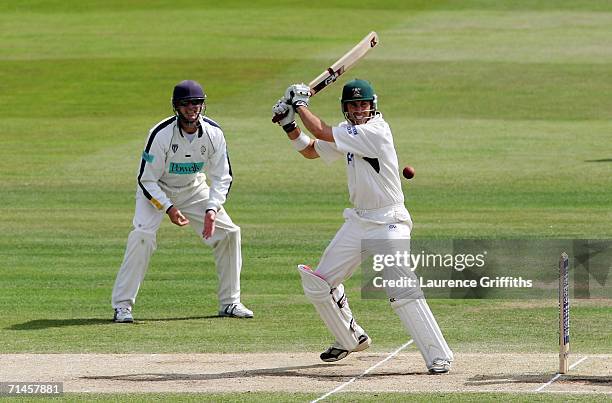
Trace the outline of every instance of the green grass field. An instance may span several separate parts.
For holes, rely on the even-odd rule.
[[[343,165],[304,160],[292,148],[281,130],[270,122],[270,108],[290,83],[310,80],[372,29],[380,33],[381,45],[340,81],[363,77],[375,84],[381,110],[393,129],[400,165],[413,164],[418,175],[404,186],[407,205],[414,219],[414,239],[449,238],[612,238],[612,4],[598,0],[434,1],[257,1],[203,2],[183,1],[7,1],[0,3],[0,271],[0,353],[96,352],[117,353],[320,351],[331,339],[302,292],[296,263],[315,264],[342,221],[341,210],[349,205]],[[131,225],[137,166],[148,128],[172,113],[169,101],[174,84],[188,77],[202,82],[208,94],[208,115],[223,126],[231,155],[234,181],[226,209],[243,231],[242,300],[255,311],[256,319],[247,321],[217,319],[216,276],[211,252],[187,229],[179,229],[166,220],[158,234],[158,247],[134,310],[138,324],[124,327],[111,324],[110,294]],[[430,304],[452,348],[459,352],[554,352],[557,348],[557,303],[480,300],[430,300]],[[408,338],[386,301],[360,300],[358,275],[347,283],[354,313],[375,341],[372,351],[387,352],[402,344]],[[573,351],[612,354],[609,300],[577,301],[572,310]],[[340,122],[339,93],[342,85],[337,83],[311,101],[311,109],[329,123]],[[489,400],[490,396],[455,395],[456,400]],[[378,401],[373,395],[354,395],[350,399]],[[292,399],[280,394],[261,399]],[[242,394],[224,396],[242,401]],[[317,398],[306,394],[296,399]]]

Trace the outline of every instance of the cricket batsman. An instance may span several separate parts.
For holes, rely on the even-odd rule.
[[[349,197],[353,207],[344,210],[345,222],[327,247],[315,271],[304,265],[298,266],[304,292],[336,340],[320,357],[325,362],[339,361],[352,352],[362,351],[369,347],[371,340],[363,328],[358,325],[349,306],[342,283],[351,276],[368,254],[379,253],[381,249],[363,251],[363,240],[383,240],[383,245],[405,244],[408,249],[413,221],[405,206],[399,174],[398,161],[390,128],[377,108],[377,97],[369,81],[356,79],[344,84],[340,104],[345,121],[332,128],[309,110],[310,88],[304,84],[290,85],[284,95],[273,107],[272,112],[277,118],[284,116],[279,122],[296,150],[308,159],[322,158],[328,164],[340,159],[344,160],[348,179]],[[453,356],[423,295],[419,286],[387,290],[391,306],[413,339],[424,359],[428,371],[433,374],[449,372]],[[314,140],[302,132],[294,120],[297,111],[305,128],[314,136]],[[409,269],[398,274],[408,277],[414,275]]]

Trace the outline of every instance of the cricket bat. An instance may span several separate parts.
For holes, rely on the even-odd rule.
[[[320,92],[336,81],[339,77],[353,66],[373,48],[379,43],[377,32],[372,31],[367,35],[356,45],[339,59],[308,84],[311,90],[311,96],[313,96]],[[275,123],[282,119],[285,115],[275,115],[272,120]]]

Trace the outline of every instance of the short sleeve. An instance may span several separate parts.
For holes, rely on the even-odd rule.
[[[376,157],[379,153],[384,144],[390,141],[391,136],[389,127],[384,121],[374,122],[362,125],[342,125],[332,128],[333,135],[337,148],[341,152],[352,153],[364,157]]]
[[[315,150],[321,158],[324,161],[328,164],[332,163],[338,159],[343,155],[338,149],[334,143],[321,140],[315,140],[314,144]]]

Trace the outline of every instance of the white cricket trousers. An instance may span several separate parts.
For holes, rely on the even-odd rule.
[[[166,192],[174,204],[190,222],[191,227],[202,241],[212,247],[216,263],[217,274],[219,279],[218,296],[220,306],[240,302],[240,275],[242,263],[240,227],[234,224],[222,207],[216,216],[214,236],[206,240],[202,237],[206,202],[208,198],[208,187],[202,187],[181,193]],[[152,255],[156,248],[156,234],[162,221],[166,215],[164,211],[157,210],[143,194],[139,189],[136,195],[136,204],[133,225],[134,229],[129,234],[123,262],[118,272],[112,294],[112,304],[113,308],[133,306],[140,286],[145,276]]]
[[[368,255],[388,252],[392,253],[394,249],[386,250],[405,240],[405,247],[408,251],[412,225],[412,221],[399,222],[384,224],[373,223],[357,218],[351,209],[345,209],[344,216],[346,220],[326,249],[316,269],[317,275],[326,280],[331,288],[335,288],[344,281],[352,276],[354,272]],[[390,241],[390,245],[384,241]]]
[[[325,280],[332,290],[332,300],[334,290],[344,290],[342,282],[349,278],[367,256],[374,254],[393,255],[401,250],[408,252],[412,225],[412,221],[406,221],[384,224],[377,224],[361,220],[349,209],[345,209],[345,222],[326,249],[315,272],[316,276]],[[437,358],[453,361],[453,354],[447,344],[431,311],[419,287],[386,291],[392,306],[405,328],[413,338],[423,357],[427,367],[431,368]],[[364,330],[356,322],[346,300],[342,294],[344,316],[320,311],[320,315],[324,321],[346,321],[346,326],[328,326],[329,330],[335,336],[337,341],[353,339],[352,344],[343,347],[347,349],[353,349]],[[399,276],[415,276],[412,272],[403,268],[397,268],[386,273],[392,278]]]

